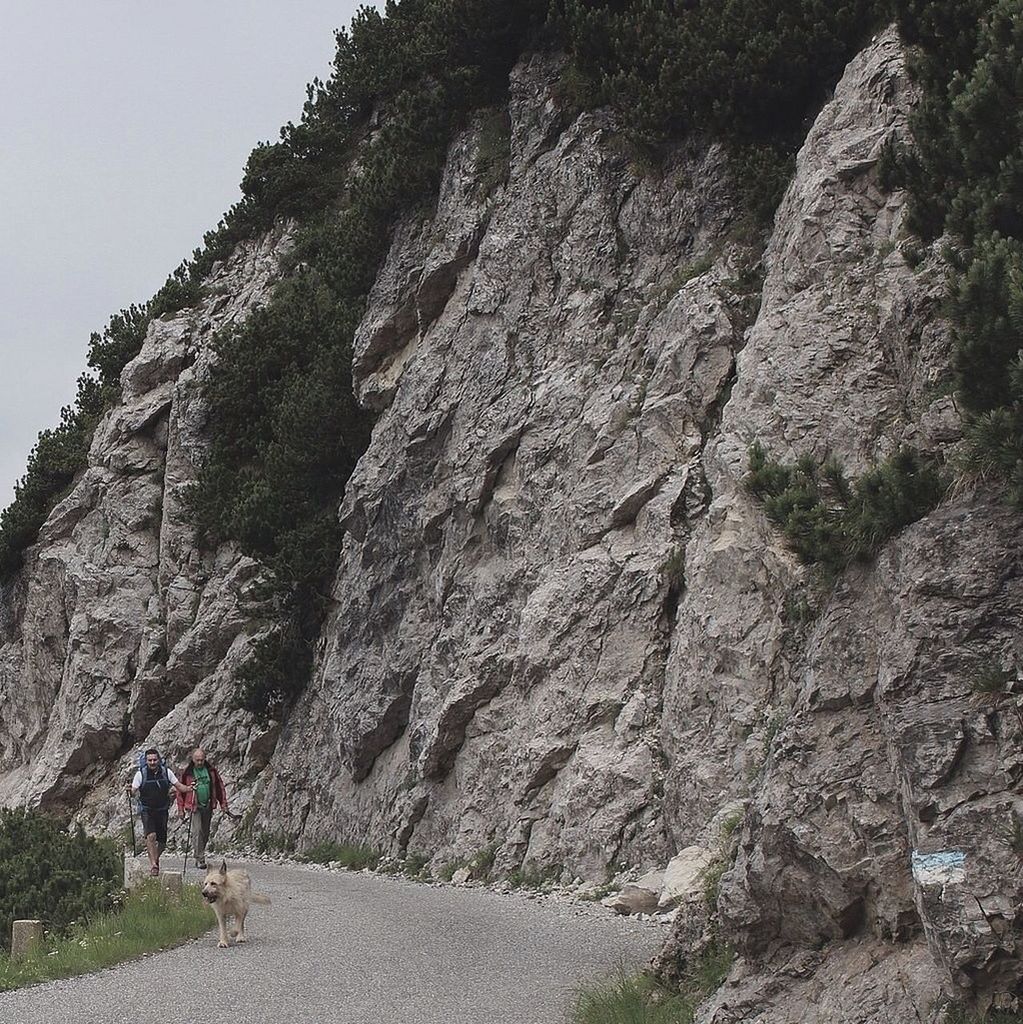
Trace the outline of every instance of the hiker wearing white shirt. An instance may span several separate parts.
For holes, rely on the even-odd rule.
[[[186,794],[195,788],[181,785],[173,771],[166,766],[155,748],[151,748],[145,752],[145,768],[140,767],[136,772],[129,787],[130,792],[137,794],[142,827],[150,862],[150,875],[159,876],[159,860],[167,841],[168,814],[170,806],[170,789],[174,788],[178,793]]]

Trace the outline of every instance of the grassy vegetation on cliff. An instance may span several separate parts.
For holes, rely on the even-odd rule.
[[[687,996],[669,989],[644,976],[623,976],[612,981],[587,988],[577,994],[572,1019],[573,1024],[691,1024],[695,1010],[692,1000]]]
[[[305,862],[323,864],[335,864],[349,870],[359,871],[368,868],[374,871],[382,857],[379,851],[364,846],[341,843],[330,840],[324,840],[306,849],[299,854],[298,859]]]
[[[699,1004],[720,987],[726,978],[734,960],[734,952],[727,944],[713,943],[705,948],[700,955],[692,959],[677,991],[662,985],[646,975],[629,976],[621,975],[612,981],[584,988],[577,994],[571,1024],[692,1024]]]

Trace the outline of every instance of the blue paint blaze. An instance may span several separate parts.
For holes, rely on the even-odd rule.
[[[927,854],[923,854],[913,851],[912,857],[913,868],[927,870],[958,868],[964,865],[966,854],[962,851],[945,851]]]

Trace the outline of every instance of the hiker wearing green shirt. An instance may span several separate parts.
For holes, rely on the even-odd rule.
[[[194,791],[178,794],[177,803],[181,815],[192,814],[193,852],[197,868],[206,869],[205,852],[211,828],[213,812],[218,805],[231,817],[225,787],[220,774],[200,747],[193,751],[190,761],[181,772],[181,781],[186,787],[195,782]]]

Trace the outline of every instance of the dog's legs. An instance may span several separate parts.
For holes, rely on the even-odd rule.
[[[225,924],[225,915],[219,912],[219,908],[215,908],[219,929],[219,935],[218,948],[227,948],[229,945]]]
[[[244,924],[247,911],[246,909],[242,909],[235,917],[237,927],[235,932],[236,942],[241,943],[247,942],[244,932]]]

